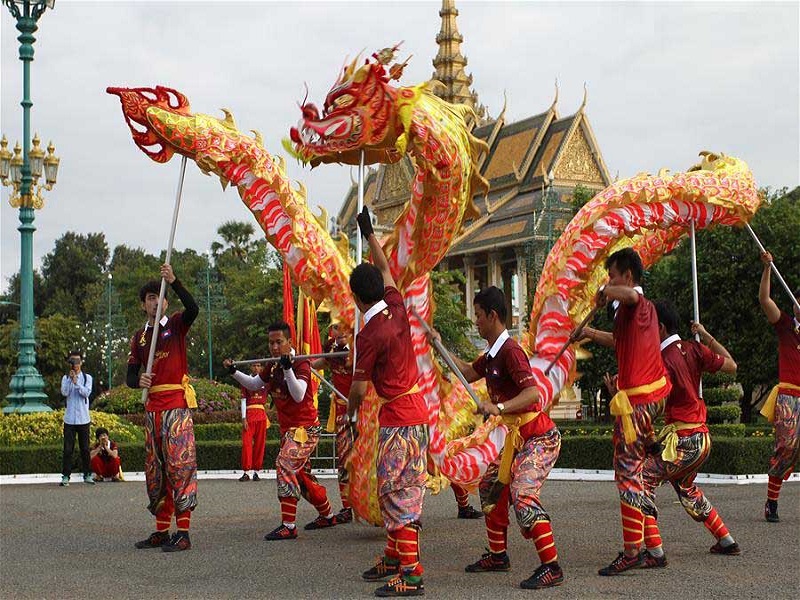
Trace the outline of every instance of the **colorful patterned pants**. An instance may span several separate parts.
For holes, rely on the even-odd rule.
[[[496,458],[489,466],[478,486],[482,509],[494,503],[494,507],[486,516],[487,529],[495,532],[506,531],[509,524],[509,504],[513,505],[518,525],[525,535],[537,521],[550,521],[550,517],[541,504],[539,498],[540,489],[558,458],[560,452],[561,436],[557,428],[553,427],[550,431],[542,435],[529,438],[515,457],[512,466],[510,484],[501,487],[498,481],[498,474],[501,457]]]
[[[325,488],[319,484],[315,476],[311,474],[310,456],[318,444],[321,428],[317,426],[306,429],[308,437],[307,441],[302,443],[293,440],[295,430],[291,429],[282,436],[280,449],[276,459],[277,493],[279,499],[291,497],[297,499],[302,497],[316,506],[325,502],[327,498]]]
[[[156,515],[165,513],[164,506],[172,506],[177,513],[195,509],[197,502],[197,471],[195,442],[191,409],[179,408],[163,411],[147,412],[145,420],[146,447],[145,474],[150,513]]]
[[[426,462],[428,441],[428,424],[398,427],[379,427],[377,470],[377,481],[380,508],[386,530],[391,533],[402,529],[408,525],[420,523],[427,476]]]
[[[800,398],[781,393],[776,400],[774,427],[775,435],[775,449],[770,461],[768,476],[783,480],[787,479],[796,466],[800,452]]]
[[[353,444],[353,440],[352,433],[346,411],[346,406],[342,406],[337,404],[335,425],[336,436],[335,440],[336,448],[336,461],[338,481],[343,500],[346,498],[347,485],[349,484],[349,476],[346,464],[349,459]]]
[[[669,481],[675,490],[684,509],[694,520],[701,522],[707,519],[713,508],[710,502],[694,481],[698,471],[708,458],[711,448],[711,441],[708,432],[700,432],[679,438],[677,449],[677,459],[674,463],[663,460],[660,453],[648,455],[645,460],[642,472],[644,491],[647,501],[643,507],[644,514],[658,519],[655,501],[657,488],[665,481]]]
[[[642,472],[647,453],[655,442],[653,422],[662,411],[664,404],[663,400],[643,405],[634,405],[631,417],[636,434],[636,438],[632,444],[626,444],[622,425],[622,419],[618,417],[615,422],[613,435],[615,479],[620,497],[620,505],[624,550],[629,554],[636,552],[644,541],[645,525],[645,514],[655,514],[655,504],[645,495]]]

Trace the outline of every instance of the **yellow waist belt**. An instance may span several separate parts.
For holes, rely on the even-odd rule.
[[[300,443],[306,443],[309,439],[308,430],[303,426],[299,426],[301,427],[290,428],[288,433],[291,433],[293,441]],[[315,428],[319,425],[314,425]]]
[[[416,382],[411,388],[397,395],[389,400],[386,400],[382,398],[380,399],[381,405],[388,403],[388,402],[396,400],[400,398],[411,394],[421,392]]]
[[[514,414],[502,415],[502,423],[508,427],[508,433],[506,437],[498,473],[498,481],[503,484],[509,484],[511,476],[511,469],[514,457],[518,451],[522,448],[524,441],[520,433],[520,429],[525,425],[529,423],[539,416],[539,411]]]
[[[784,382],[780,382],[772,388],[760,412],[770,423],[773,423],[775,418],[775,409],[778,396],[780,392],[780,388],[796,391],[800,391],[800,386],[793,384]]]
[[[195,388],[190,384],[188,375],[184,375],[180,384],[164,384],[153,386],[149,389],[149,393],[177,390],[184,390],[184,396],[188,408],[197,408],[197,402]]]
[[[654,382],[632,388],[619,390],[612,399],[609,405],[611,414],[615,416],[621,417],[622,421],[625,443],[630,444],[634,442],[636,438],[636,434],[631,415],[634,412],[628,396],[633,396],[647,394],[654,392],[665,386],[667,382],[666,377],[662,376],[661,378]]]
[[[262,404],[248,404],[250,405],[246,405],[246,409],[248,410],[252,408],[256,409],[265,410],[265,406]]]
[[[688,423],[676,421],[667,425],[662,429],[657,438],[663,445],[663,450],[661,456],[664,461],[673,463],[677,461],[677,457],[678,431],[689,430],[701,427],[703,423]]]

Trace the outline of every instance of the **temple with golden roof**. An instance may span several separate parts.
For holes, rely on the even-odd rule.
[[[471,105],[478,116],[472,133],[487,142],[490,150],[479,159],[480,172],[490,184],[488,199],[478,195],[475,200],[481,214],[477,219],[467,222],[439,268],[461,270],[465,276],[464,292],[468,317],[474,318],[472,299],[481,288],[496,285],[505,291],[509,310],[508,327],[518,329],[527,312],[529,296],[548,251],[573,214],[573,193],[578,185],[595,192],[609,185],[611,180],[586,114],[586,93],[576,113],[562,117],[558,110],[558,89],[551,105],[543,112],[515,122],[505,121],[506,105],[496,119],[491,119],[472,87],[473,77],[466,73],[467,59],[461,52],[462,37],[455,22],[459,13],[453,0],[443,0],[440,12],[441,28],[436,38],[439,49],[433,64],[435,68],[432,79],[441,83],[434,93],[451,102]],[[400,162],[370,169],[365,179],[365,203],[377,217],[377,230],[390,227],[409,198],[414,169],[411,160],[407,157]],[[334,229],[354,234],[358,187],[353,183],[335,220]]]

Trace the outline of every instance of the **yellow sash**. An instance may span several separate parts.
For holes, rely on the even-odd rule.
[[[180,384],[164,384],[153,386],[149,389],[149,393],[183,389],[184,395],[188,408],[197,408],[197,402],[195,389],[189,382],[189,377],[185,373]]]
[[[345,402],[340,400],[338,396],[332,393],[329,409],[329,413],[328,418],[325,429],[329,433],[333,433],[336,431],[336,427],[335,423],[336,419],[336,405],[346,406],[348,404]]]
[[[508,430],[501,458],[498,474],[498,481],[504,485],[510,482],[512,462],[517,452],[523,447],[524,441],[520,433],[520,429],[525,425],[529,423],[539,416],[540,412],[537,411],[505,415],[502,415],[503,424],[507,426]]]
[[[666,379],[663,375],[659,380],[651,383],[624,390],[620,389],[611,400],[609,406],[611,414],[618,417],[621,417],[622,421],[625,443],[630,444],[634,442],[636,438],[636,434],[632,418],[633,409],[628,396],[648,394],[658,390],[666,385]]]
[[[416,382],[412,387],[404,392],[397,395],[389,400],[384,399],[380,398],[381,405],[388,403],[388,402],[396,400],[404,396],[419,392],[420,390]]]
[[[661,456],[664,461],[674,463],[677,461],[677,457],[678,431],[694,429],[702,426],[702,423],[688,423],[676,421],[667,425],[662,429],[657,438],[663,445],[663,450]]]
[[[249,404],[251,405],[246,405],[246,409],[248,410],[252,408],[256,409],[265,410],[265,406],[262,404]]]
[[[778,396],[780,392],[780,388],[783,388],[795,391],[800,391],[800,386],[784,382],[780,382],[772,388],[760,412],[771,423],[773,423],[775,418],[775,409]]]

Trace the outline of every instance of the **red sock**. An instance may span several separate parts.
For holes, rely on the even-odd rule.
[[[331,506],[326,496],[323,501],[313,504],[321,516],[326,517],[332,513]]]
[[[507,548],[507,528],[499,529],[493,529],[494,523],[490,525],[487,521],[487,533],[489,545],[489,551],[494,554],[505,553]]]
[[[769,476],[768,481],[767,499],[770,500],[776,501],[778,500],[782,484],[782,479],[773,476]]]
[[[387,537],[386,546],[384,552],[386,558],[391,562],[396,563],[400,561],[397,546],[397,540],[395,536],[392,532],[387,532]]]
[[[156,517],[156,531],[161,532],[165,532],[169,531],[171,522],[170,518],[163,519],[159,517]]]
[[[176,514],[176,520],[177,530],[180,531],[188,532],[190,528],[191,510],[187,510]]]
[[[281,507],[281,518],[283,523],[288,524],[294,524],[296,519],[296,514],[298,499],[293,497],[281,497],[279,499]]]
[[[714,507],[711,511],[703,524],[712,534],[718,540],[730,534],[723,521]]]
[[[549,521],[537,521],[530,530],[536,549],[542,564],[546,564],[558,561],[558,555],[554,540],[551,524]]]
[[[406,574],[414,576],[422,575],[423,570],[419,561],[418,534],[418,528],[410,526],[406,526],[395,532],[400,563],[401,570]]]
[[[160,532],[165,532],[169,530],[174,509],[171,490],[167,488],[167,493],[159,509],[156,513],[156,530]]]
[[[347,484],[339,483],[339,488],[342,505],[343,509],[350,509],[351,507],[347,494]]]
[[[468,500],[469,496],[468,492],[463,488],[455,484],[451,484],[452,489],[453,491],[459,508],[466,508],[469,504]]]
[[[645,515],[644,520],[644,541],[645,545],[648,549],[657,548],[662,546],[662,540],[656,518],[649,515]]]
[[[645,519],[642,511],[627,504],[620,502],[621,510],[624,546],[626,550],[638,552],[644,537],[644,523]]]

